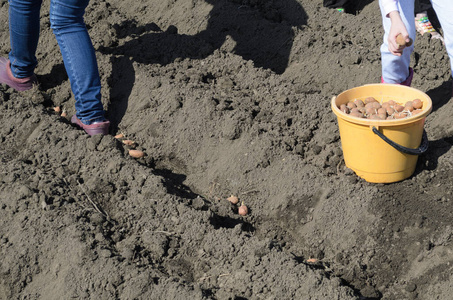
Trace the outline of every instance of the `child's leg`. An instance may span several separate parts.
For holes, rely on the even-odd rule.
[[[431,5],[430,0],[415,0],[415,6],[414,10],[415,14],[429,10],[432,6]]]
[[[324,0],[323,3],[324,7],[335,8],[345,8],[343,7],[347,4],[348,0]]]
[[[444,39],[448,55],[449,55],[451,68],[453,73],[453,17],[452,19],[453,13],[453,0],[432,0],[433,7],[435,11],[440,23],[443,30],[444,35]]]
[[[382,78],[385,83],[403,83],[410,75],[409,69],[410,61],[410,56],[414,48],[413,43],[411,46],[404,49],[402,56],[396,56],[391,53],[388,48],[388,36],[391,25],[390,19],[386,16],[385,16],[381,5],[381,10],[384,30],[385,32],[383,42],[380,49],[381,50],[382,72]],[[414,20],[414,1],[405,0],[398,2],[398,5],[401,17],[405,25],[410,37],[414,40],[416,34]]]

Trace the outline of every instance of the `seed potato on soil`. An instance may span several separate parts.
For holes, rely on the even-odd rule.
[[[20,94],[0,84],[0,271],[0,299],[429,299],[450,299],[452,266],[453,174],[451,76],[448,58],[441,41],[418,35],[411,65],[415,72],[412,86],[427,93],[433,101],[433,111],[427,116],[425,127],[430,140],[428,152],[419,157],[415,175],[402,182],[390,184],[368,184],[344,166],[336,118],[329,105],[329,99],[350,88],[380,81],[381,70],[379,49],[383,34],[378,1],[359,1],[353,15],[322,7],[322,1],[302,0],[275,1],[227,0],[190,0],[106,1],[91,1],[84,16],[96,51],[102,83],[102,99],[111,123],[111,136],[88,136],[53,111],[53,107],[65,108],[68,117],[75,113],[74,100],[56,41],[49,26],[49,1],[44,1],[40,22],[41,34],[37,54],[39,87]],[[8,2],[0,2],[0,53],[5,57],[9,51]],[[241,191],[240,198],[253,206],[253,212],[243,218],[222,196]],[[137,140],[148,155],[141,159],[130,159],[122,139]],[[359,114],[366,104],[354,103]],[[122,131],[127,137],[114,138]]]
[[[242,202],[241,206],[238,209],[238,214],[242,216],[246,216],[248,213],[248,207]]]
[[[237,204],[239,201],[238,197],[233,195],[232,195],[226,199],[228,200],[228,201],[233,204]]]

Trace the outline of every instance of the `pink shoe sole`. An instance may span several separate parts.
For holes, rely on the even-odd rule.
[[[77,117],[74,113],[71,119],[71,123],[72,123],[83,129],[87,134],[91,136],[99,134],[106,135],[108,134],[110,123],[109,121],[106,121],[88,125],[83,124]]]

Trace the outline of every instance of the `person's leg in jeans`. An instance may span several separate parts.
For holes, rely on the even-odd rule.
[[[19,91],[23,91],[31,88],[36,81],[36,77],[33,72],[37,64],[35,55],[39,37],[40,25],[39,17],[42,0],[9,0],[9,25],[11,50],[9,54],[9,59],[0,56],[0,83],[4,83]]]
[[[11,49],[9,56],[12,72],[16,78],[25,78],[33,75],[37,62],[35,55],[38,43],[40,31],[40,11],[42,0],[9,0],[9,25]]]
[[[101,100],[101,86],[97,62],[94,49],[83,19],[85,9],[88,4],[89,0],[51,0],[50,17],[51,27],[55,35],[61,51],[65,67],[71,84],[71,88],[75,97],[76,116],[83,124],[88,125],[100,122],[105,121],[103,106]]]
[[[382,81],[386,83],[392,83],[410,85],[412,70],[409,68],[410,64],[410,56],[414,48],[414,44],[405,48],[401,56],[395,56],[389,51],[388,44],[388,37],[391,24],[390,18],[386,16],[381,6],[382,17],[384,30],[385,31],[383,41],[380,49],[381,53],[382,71]],[[414,1],[399,1],[398,6],[401,17],[411,38],[415,41],[415,36],[416,34],[414,20]]]

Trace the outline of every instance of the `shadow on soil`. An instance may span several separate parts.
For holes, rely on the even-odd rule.
[[[178,34],[178,27],[171,25],[164,31],[154,23],[139,26],[135,20],[125,22],[114,26],[118,40],[131,37],[132,39],[118,46],[98,48],[102,53],[115,55],[111,62],[113,67],[112,74],[108,84],[112,87],[110,94],[111,103],[108,109],[108,117],[111,123],[112,131],[115,132],[125,113],[128,106],[128,100],[135,81],[135,72],[132,64],[134,61],[140,63],[166,65],[173,62],[177,59],[203,59],[222,47],[233,47],[232,52],[254,62],[255,66],[270,69],[279,74],[283,73],[287,67],[295,33],[295,29],[307,24],[307,15],[304,9],[297,1],[291,0],[279,2],[271,1],[261,1],[256,4],[251,4],[252,1],[221,1],[205,0],[213,6],[209,16],[209,20],[205,29],[194,35]]]

